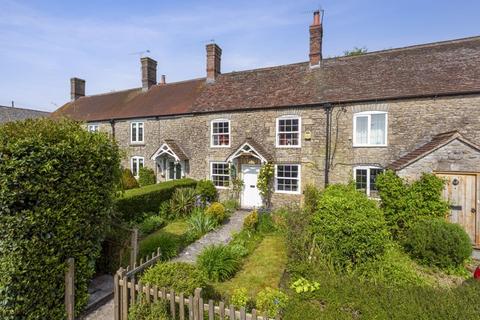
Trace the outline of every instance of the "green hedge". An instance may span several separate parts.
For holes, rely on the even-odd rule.
[[[120,185],[120,157],[117,145],[107,135],[87,132],[80,123],[66,120],[37,119],[11,123],[0,126],[0,313],[2,320],[19,319],[65,319],[64,294],[64,275],[66,268],[66,260],[71,257],[75,259],[75,307],[77,316],[88,301],[87,287],[94,273],[95,261],[99,253],[101,242],[111,219],[114,197]]]
[[[185,187],[195,187],[197,182],[192,179],[182,179],[178,180],[174,180],[125,191],[123,195],[115,201],[115,207],[116,211],[119,215],[119,218],[124,221],[130,221],[134,220],[139,216],[146,212],[158,212],[161,203],[170,199],[176,188]]]

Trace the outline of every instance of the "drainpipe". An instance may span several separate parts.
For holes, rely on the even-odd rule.
[[[112,130],[112,137],[115,141],[115,120],[111,119],[110,122]]]
[[[326,132],[325,153],[325,169],[324,167],[325,189],[329,184],[329,172],[330,168],[331,136],[331,124],[332,110],[333,108],[331,104],[326,104],[324,105],[326,116]]]

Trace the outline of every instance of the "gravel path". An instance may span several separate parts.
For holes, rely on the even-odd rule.
[[[194,243],[188,246],[174,259],[171,261],[178,261],[194,263],[198,255],[204,247],[214,244],[227,243],[231,240],[232,234],[241,230],[243,225],[244,218],[248,215],[249,211],[236,211],[222,227],[205,235]],[[85,320],[113,320],[113,298],[109,302],[92,312],[83,318]]]

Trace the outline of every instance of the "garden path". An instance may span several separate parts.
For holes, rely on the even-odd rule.
[[[230,242],[233,233],[241,230],[243,226],[243,219],[250,213],[247,211],[237,210],[221,227],[207,234],[192,244],[188,246],[175,258],[171,261],[177,261],[193,263],[195,262],[198,255],[205,247],[214,244],[225,244]],[[113,314],[113,298],[105,304],[84,317],[83,320],[110,320],[114,319]]]

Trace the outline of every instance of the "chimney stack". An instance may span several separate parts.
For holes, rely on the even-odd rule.
[[[220,47],[216,44],[215,43],[211,43],[206,46],[207,56],[207,83],[213,83],[221,72],[221,55],[222,51]]]
[[[161,84],[163,85],[166,84],[166,75],[161,75],[160,85]]]
[[[309,27],[310,35],[310,55],[309,53],[310,65],[312,67],[319,66],[322,59],[322,44],[323,32],[322,23],[319,10],[315,10],[314,15],[313,24]]]
[[[70,79],[71,87],[71,101],[74,101],[81,97],[85,96],[85,80],[74,77]]]
[[[147,91],[153,86],[157,84],[157,62],[154,60],[148,57],[142,57],[141,59],[142,77],[142,91]]]

